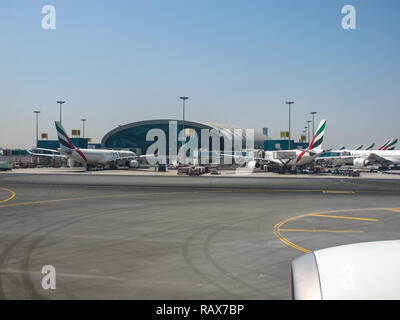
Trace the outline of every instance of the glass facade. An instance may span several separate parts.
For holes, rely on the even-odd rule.
[[[264,143],[264,151],[287,150],[289,149],[289,140],[286,139],[284,140],[265,140]],[[308,143],[296,142],[294,140],[290,140],[291,141],[290,145],[292,150],[293,149],[305,149],[307,148],[309,144]]]
[[[150,124],[148,125],[141,125],[128,128],[117,132],[108,137],[102,144],[104,148],[111,149],[129,149],[138,153],[139,154],[145,153],[148,147],[154,143],[154,141],[146,141],[146,137],[149,130],[154,129],[160,129],[167,133],[168,131],[168,124]],[[168,136],[167,138],[167,144],[168,142]]]
[[[138,154],[145,154],[148,148],[155,143],[156,140],[146,141],[146,137],[149,130],[156,129],[160,129],[165,133],[166,139],[166,154],[168,155],[170,136],[169,138],[170,121],[175,121],[177,132],[181,132],[183,128],[182,121],[170,120],[150,120],[130,124],[116,128],[104,136],[102,140],[102,148],[113,149],[128,149],[137,153]],[[198,123],[190,121],[185,122],[185,130],[188,142],[191,130],[196,132],[198,139],[198,147],[200,150],[201,136],[201,129],[218,129],[226,130],[223,126],[213,127],[204,123]],[[255,147],[258,148],[263,149],[264,139],[267,136],[262,136],[261,139],[257,136],[255,140]],[[224,137],[220,136],[220,150],[224,151]],[[212,148],[212,139],[210,136],[209,141],[209,147]],[[245,139],[242,139],[242,145],[245,149]],[[178,148],[184,143],[179,141],[177,144]],[[177,133],[173,131],[173,135],[176,137]]]
[[[59,140],[38,140],[37,147],[40,148],[51,149],[56,150],[61,147],[60,146]],[[86,138],[71,138],[71,141],[76,147],[84,149],[88,147],[88,139]]]

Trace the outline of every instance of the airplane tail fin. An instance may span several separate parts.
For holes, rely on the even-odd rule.
[[[389,144],[385,146],[382,150],[394,150],[395,146],[398,141],[398,139],[393,138]]]
[[[357,150],[361,150],[363,147],[363,145],[361,145],[357,148],[355,149]]]
[[[378,148],[378,150],[383,150],[386,146],[392,142],[393,138],[390,140],[389,140],[383,144],[383,145]]]
[[[345,146],[343,146],[338,150],[345,150],[346,149]]]
[[[326,121],[324,118],[320,123],[310,144],[307,150],[322,151],[322,147],[323,141],[324,136],[326,127]]]
[[[57,130],[58,139],[60,144],[60,148],[65,151],[66,150],[71,150],[75,149],[75,147],[68,136],[65,130],[59,121],[55,121],[56,130]]]
[[[374,142],[373,144],[372,144],[365,149],[366,150],[372,150],[374,148],[375,144]]]

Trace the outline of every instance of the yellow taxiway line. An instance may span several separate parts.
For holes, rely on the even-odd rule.
[[[9,201],[14,198],[16,194],[13,190],[1,187],[0,186],[0,190],[3,190],[8,192],[11,193],[11,196],[10,196],[6,199],[0,201],[0,203],[4,203],[8,201]]]
[[[353,217],[341,216],[326,215],[320,214],[312,214],[309,216],[318,217],[331,218],[338,219],[342,219],[357,220],[373,222],[377,222],[379,221],[378,219],[366,218]]]
[[[61,202],[66,201],[84,200],[97,199],[107,198],[122,197],[137,196],[154,195],[169,195],[173,194],[196,193],[241,193],[245,192],[249,193],[262,192],[266,193],[281,192],[289,192],[287,193],[296,192],[308,192],[325,193],[329,192],[334,193],[350,193],[354,194],[356,192],[350,191],[332,191],[322,190],[314,189],[316,190],[300,189],[242,189],[220,188],[196,188],[192,191],[161,192],[150,192],[130,193],[106,195],[99,195],[80,197],[65,198],[42,200],[23,202],[8,204],[4,205],[0,205],[0,207],[14,207],[19,206],[40,204]],[[0,201],[0,204],[8,201],[14,198],[15,194],[12,190],[1,188],[0,189],[6,190],[12,193],[12,196],[7,199]]]
[[[344,191],[328,190],[323,190],[322,192],[325,194],[356,194],[356,192],[354,191]]]
[[[189,193],[185,191],[181,191],[183,192],[155,192],[133,193],[122,194],[102,195],[98,195],[82,197],[64,198],[44,200],[33,201],[14,203],[10,204],[0,205],[0,208],[5,207],[12,207],[37,204],[52,203],[68,201],[86,200],[95,199],[115,198],[120,197],[132,197],[136,196],[155,195],[161,195],[166,194],[164,195],[178,194]]]
[[[287,232],[306,232],[325,233],[362,233],[365,231],[357,230],[338,230],[320,229],[281,229],[278,231]]]
[[[361,211],[376,211],[383,210],[396,212],[400,212],[400,209],[388,208],[359,208],[355,209],[347,209],[324,211],[325,212],[308,213],[288,218],[278,222],[274,227],[273,232],[278,237],[280,241],[293,248],[308,254],[311,250],[302,247],[290,241],[286,238],[282,236],[281,232],[320,232],[343,233],[347,233],[354,232],[361,233],[364,231],[348,230],[333,230],[325,229],[327,230],[319,229],[286,229],[280,228],[284,225],[290,221],[297,220],[306,217],[321,217],[328,218],[347,219],[364,221],[371,222],[378,222],[378,219],[352,217],[336,216],[329,214],[336,213],[354,212]]]

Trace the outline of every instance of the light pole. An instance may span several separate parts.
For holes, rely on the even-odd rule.
[[[288,150],[292,149],[291,148],[291,140],[290,142],[291,138],[291,105],[295,103],[292,101],[287,101],[285,102],[289,107],[289,137]]]
[[[85,121],[87,121],[87,119],[81,119],[83,126],[83,138],[85,138]]]
[[[56,104],[57,102],[60,106],[60,124],[62,120],[62,109],[61,111],[62,107],[62,103],[63,104],[66,102],[64,101],[58,100],[60,101],[56,101]]]
[[[185,139],[186,139],[185,130],[184,132],[185,128],[185,102],[188,98],[189,100],[189,97],[183,96],[179,98],[183,101],[183,130]]]
[[[308,128],[308,143],[310,143],[310,126],[311,120],[307,120]]]
[[[36,147],[38,147],[38,116],[40,112],[41,111],[34,111],[34,112],[36,115]]]
[[[315,118],[314,120],[315,114],[316,114],[318,113],[314,111],[310,113],[312,115],[313,129],[312,133],[313,135],[315,131],[313,130],[315,130],[314,126],[314,122]]]

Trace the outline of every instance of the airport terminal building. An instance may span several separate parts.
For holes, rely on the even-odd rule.
[[[107,149],[128,149],[140,154],[145,154],[148,147],[154,143],[155,140],[147,141],[147,135],[150,130],[155,129],[160,129],[165,133],[167,145],[166,148],[168,154],[170,140],[172,133],[176,138],[178,133],[185,129],[185,136],[191,136],[195,132],[198,138],[198,147],[201,151],[201,129],[216,130],[220,133],[220,150],[223,151],[225,141],[232,140],[232,136],[235,139],[241,139],[242,143],[242,148],[246,150],[246,129],[237,128],[233,126],[206,122],[186,121],[170,119],[160,119],[158,120],[149,120],[130,123],[116,128],[107,133],[103,138],[101,142],[101,147]],[[264,141],[271,138],[259,132],[254,131],[254,149],[264,150]],[[239,134],[236,129],[241,129],[241,136],[237,136]],[[211,151],[211,141],[209,145]]]
[[[241,151],[254,149],[267,151],[282,150],[287,150],[289,147],[289,140],[285,139],[278,140],[272,139],[267,135],[267,129],[262,133],[251,129],[254,145],[250,146],[246,146],[246,129],[235,127],[231,125],[205,122],[169,119],[154,119],[129,123],[125,125],[121,125],[105,134],[100,143],[92,143],[86,138],[82,138],[72,137],[71,140],[74,145],[80,148],[99,149],[131,150],[140,155],[146,154],[149,147],[153,145],[158,138],[148,139],[148,134],[150,130],[157,129],[165,134],[166,146],[165,155],[170,155],[170,147],[171,141],[174,141],[178,149],[183,145],[182,139],[178,139],[178,133],[184,133],[188,140],[195,133],[197,136],[197,149],[202,153],[207,150],[212,151],[226,151],[225,146],[225,142],[229,143],[227,150],[237,149],[233,147],[236,140],[242,143]],[[213,142],[210,136],[207,147],[201,146],[203,128],[210,132],[213,130],[218,132],[219,140],[219,148],[213,148]],[[54,150],[59,148],[59,140],[39,140],[36,147]],[[291,147],[303,149],[308,147],[308,143],[291,141]],[[171,128],[171,123],[174,124]]]

